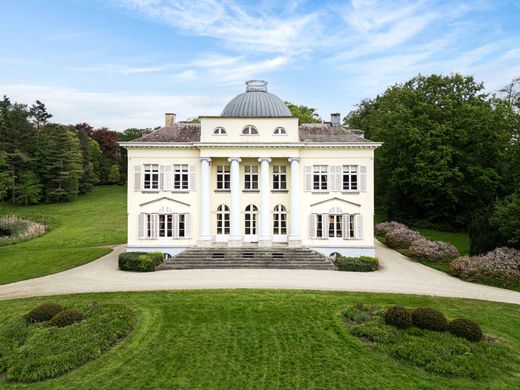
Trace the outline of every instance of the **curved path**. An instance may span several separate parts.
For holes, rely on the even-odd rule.
[[[0,300],[27,297],[92,292],[164,290],[199,289],[223,289],[246,288],[329,290],[414,294],[477,299],[520,304],[520,293],[514,291],[465,282],[439,271],[411,261],[406,257],[376,242],[376,254],[383,268],[376,272],[363,273],[328,271],[266,269],[226,269],[174,270],[145,273],[122,272],[117,269],[117,256],[126,249],[124,245],[116,246],[113,252],[93,262],[60,273],[0,286]]]

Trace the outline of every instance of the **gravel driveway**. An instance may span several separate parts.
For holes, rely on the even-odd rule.
[[[116,246],[113,252],[93,262],[60,273],[0,286],[0,300],[27,297],[92,292],[164,290],[201,289],[232,289],[237,288],[321,290],[399,293],[477,299],[520,304],[520,292],[465,282],[436,270],[411,261],[406,257],[376,242],[376,254],[382,266],[380,271],[364,273],[329,271],[260,269],[229,269],[173,270],[150,273],[136,273],[119,271],[117,267],[117,256],[126,249],[124,245]]]

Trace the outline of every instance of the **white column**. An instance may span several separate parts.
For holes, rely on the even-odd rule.
[[[260,233],[258,239],[258,246],[268,247],[271,246],[272,242],[270,215],[270,185],[269,164],[272,159],[265,157],[257,159],[261,163],[260,176],[260,197],[259,220]]]
[[[230,223],[230,234],[228,242],[228,246],[241,246],[242,236],[240,233],[240,181],[239,164],[242,160],[237,157],[232,157],[227,160],[231,163],[231,182],[230,184],[231,188]]]
[[[207,157],[202,157],[200,160],[200,166],[201,170],[200,175],[200,205],[199,212],[200,210],[199,241],[199,246],[207,246],[211,244],[212,236],[211,238],[210,229],[211,219],[210,204],[211,181],[210,166],[211,158]]]
[[[289,162],[291,163],[291,176],[290,199],[291,203],[290,208],[290,223],[289,246],[292,247],[298,247],[302,245],[300,233],[300,205],[299,205],[301,193],[300,192],[300,177],[299,166],[300,158],[289,158]]]

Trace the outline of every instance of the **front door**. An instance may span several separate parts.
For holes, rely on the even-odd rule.
[[[244,234],[244,242],[258,242],[258,235],[257,230],[258,222],[257,224],[258,216],[258,211],[257,207],[253,205],[246,206],[244,217],[245,215],[244,225],[245,229]]]

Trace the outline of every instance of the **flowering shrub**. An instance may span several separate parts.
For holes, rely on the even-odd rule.
[[[398,229],[407,229],[409,228],[405,225],[394,221],[389,221],[391,222],[383,222],[376,225],[375,226],[375,235],[378,236],[384,236],[389,232]]]
[[[17,216],[12,215],[10,216],[0,216],[0,245],[9,244],[43,235],[46,230],[46,226],[43,224],[17,217]]]
[[[416,231],[411,230],[407,228],[399,228],[389,231],[385,236],[385,242],[388,247],[393,248],[405,248],[405,249],[409,248],[412,243],[416,240],[422,237],[420,233]]]
[[[413,241],[409,248],[412,255],[416,257],[422,258],[433,261],[448,261],[460,256],[460,254],[456,247],[448,243],[441,241],[431,241],[422,237],[414,241]]]
[[[450,263],[450,270],[453,275],[465,280],[474,281],[498,281],[507,285],[511,284],[516,285],[520,284],[520,250],[506,247],[501,247],[482,255],[470,257],[466,256],[459,257]]]

